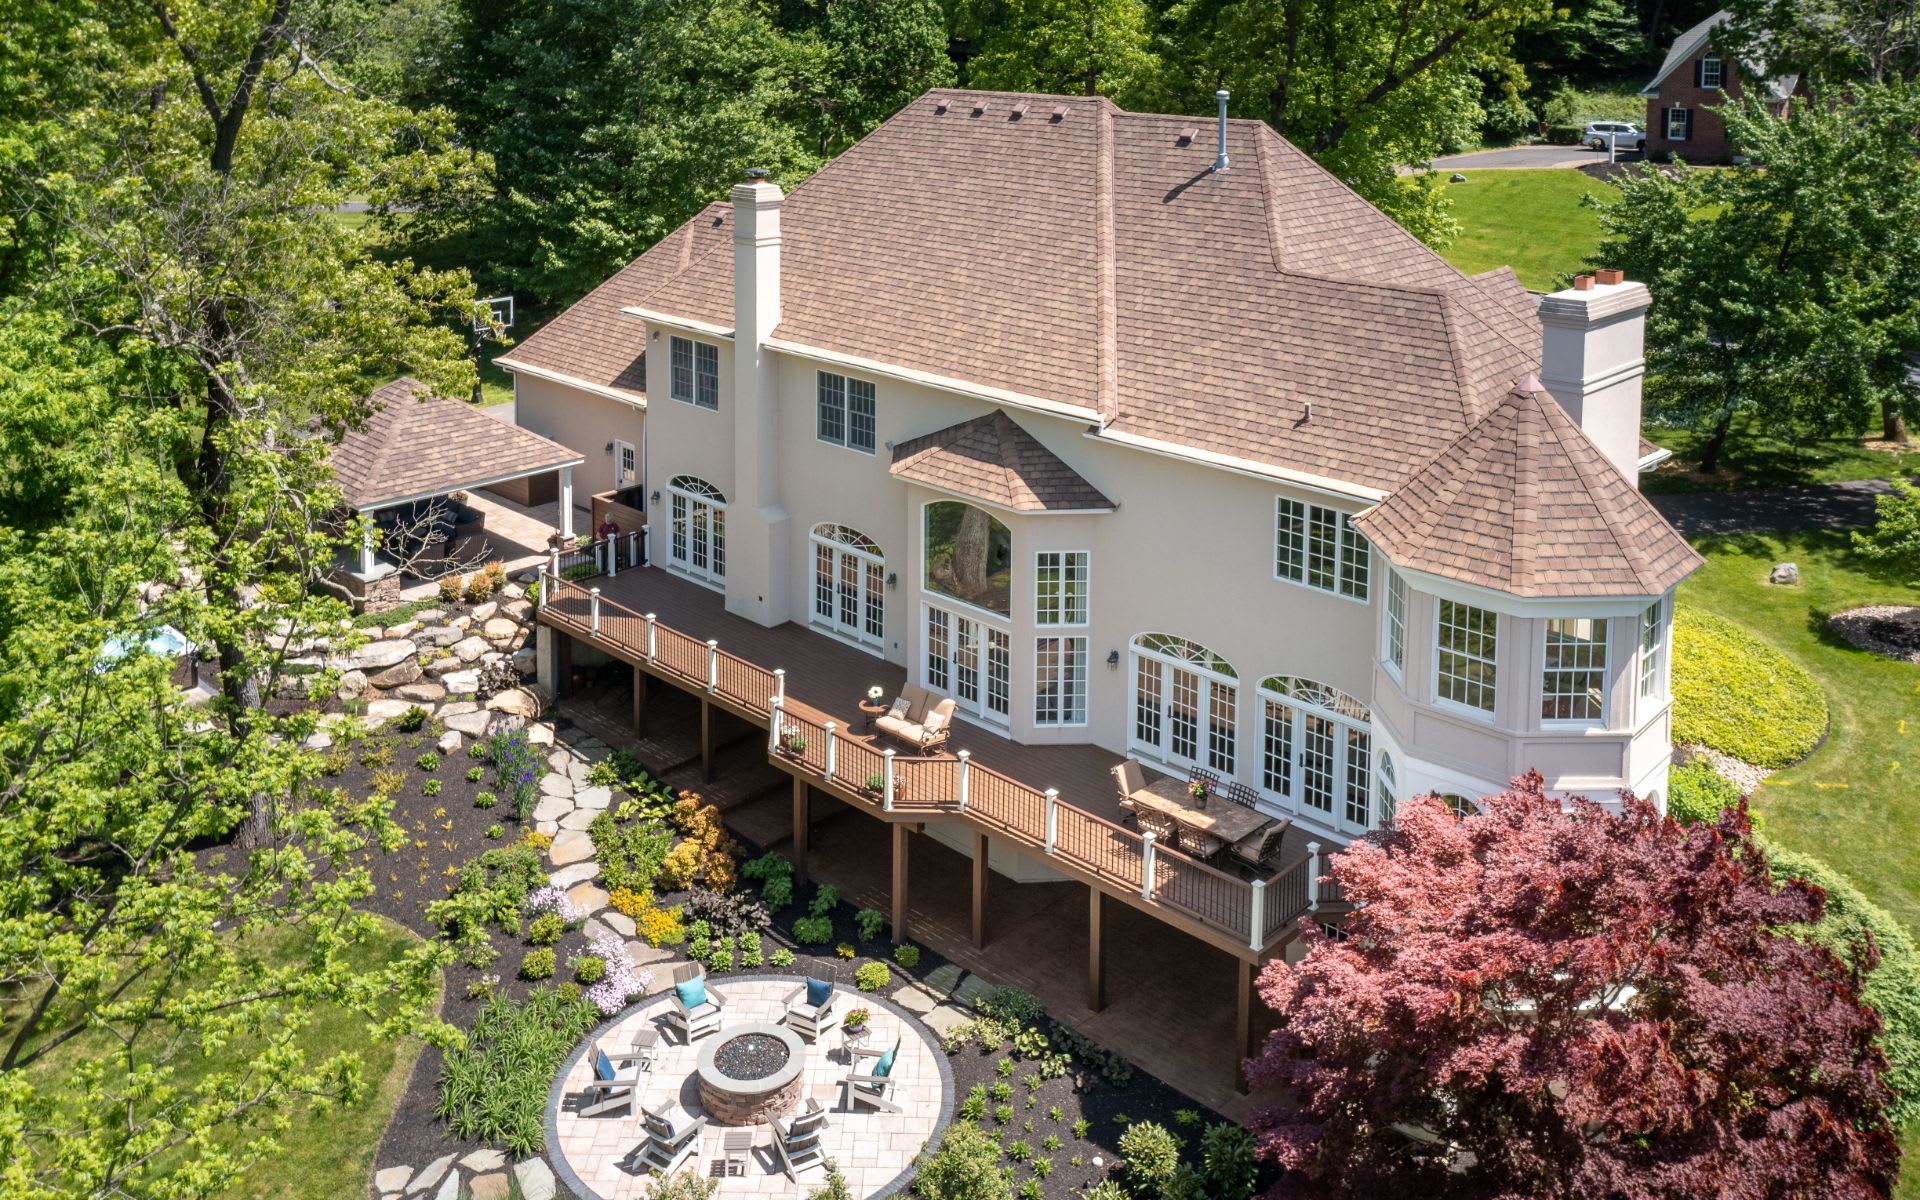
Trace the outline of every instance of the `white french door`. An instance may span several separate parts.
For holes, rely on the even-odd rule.
[[[931,605],[926,607],[925,650],[923,682],[927,688],[955,698],[961,710],[999,724],[1006,723],[1010,715],[1011,638],[1007,630],[953,610]]]
[[[1237,766],[1237,678],[1224,663],[1197,645],[1162,635],[1146,635],[1136,640],[1133,651],[1134,709],[1130,747],[1174,767],[1203,767],[1230,779]]]
[[[884,613],[885,567],[878,545],[856,531],[840,525],[820,525],[813,531],[814,573],[812,624],[867,647],[884,646]]]
[[[711,586],[724,587],[725,569],[725,497],[709,484],[690,476],[675,476],[669,486],[670,519],[668,561],[670,567]]]

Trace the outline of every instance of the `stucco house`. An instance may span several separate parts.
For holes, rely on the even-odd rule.
[[[1798,75],[1769,75],[1763,63],[1742,63],[1715,47],[1713,33],[1731,17],[1729,11],[1721,9],[1679,35],[1656,73],[1640,94],[1647,98],[1647,157],[1662,160],[1678,155],[1689,162],[1722,162],[1738,151],[1728,143],[1723,121],[1715,109],[1726,101],[1740,98],[1749,89],[1758,85],[1769,113],[1782,116],[1791,97],[1803,90]]]
[[[586,446],[632,441],[649,565],[555,584],[542,611],[544,678],[560,694],[583,657],[631,665],[637,726],[651,679],[699,696],[701,737],[723,716],[760,729],[769,759],[794,776],[794,851],[803,868],[819,795],[859,809],[892,829],[894,937],[904,936],[910,833],[971,858],[974,940],[984,945],[987,876],[1085,882],[1090,896],[1088,1008],[1104,1004],[1101,898],[1147,912],[1238,962],[1239,1048],[1248,1045],[1253,971],[1289,947],[1299,916],[1338,908],[1316,879],[1323,854],[1378,826],[1414,793],[1474,798],[1533,768],[1562,793],[1664,797],[1670,753],[1668,667],[1673,589],[1701,560],[1638,491],[1645,288],[1607,272],[1540,299],[1505,270],[1465,277],[1263,124],[1127,112],[1104,99],[932,90],[787,195],[766,178],[744,181],[500,360],[543,408],[576,408]],[[1280,858],[1248,870],[1128,822],[1106,773],[1125,756],[1177,780],[1207,772],[1262,816],[1290,821]],[[959,725],[938,754],[861,731],[854,699],[874,692],[950,699]],[[644,407],[644,433],[626,434],[608,393]],[[553,564],[564,580],[599,569],[579,553]]]

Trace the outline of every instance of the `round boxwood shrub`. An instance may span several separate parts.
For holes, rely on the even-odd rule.
[[[1878,965],[1866,975],[1862,997],[1879,1015],[1884,1025],[1878,1041],[1890,1064],[1885,1080],[1896,1096],[1888,1114],[1896,1128],[1920,1116],[1920,953],[1905,928],[1887,911],[1867,899],[1855,885],[1820,859],[1769,843],[1765,846],[1775,880],[1797,878],[1822,889],[1827,894],[1824,918],[1806,932],[1810,938],[1834,951],[1841,959],[1857,966],[1864,933],[1870,933],[1881,957]]]
[[[1684,607],[1676,609],[1672,652],[1673,738],[1677,744],[1700,744],[1760,767],[1781,768],[1800,760],[1818,744],[1826,729],[1828,712],[1824,693],[1806,671],[1754,635],[1721,617]]]
[[[890,981],[890,970],[885,962],[873,961],[862,965],[855,973],[855,984],[861,991],[874,992],[886,987]]]
[[[1707,761],[1697,760],[1672,768],[1669,773],[1668,814],[1683,824],[1716,821],[1722,810],[1736,805],[1741,797],[1737,787],[1716,772]]]
[[[554,973],[556,962],[556,956],[553,948],[544,946],[528,951],[523,959],[520,971],[522,977],[529,980],[540,980],[550,978]]]

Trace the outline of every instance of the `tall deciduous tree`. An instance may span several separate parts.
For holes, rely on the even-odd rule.
[[[1593,260],[1646,282],[1655,297],[1647,332],[1648,406],[1654,419],[1703,432],[1702,468],[1713,472],[1737,417],[1750,413],[1775,430],[1858,434],[1879,418],[1885,437],[1904,441],[1904,418],[1920,398],[1908,369],[1920,344],[1920,88],[1861,83],[1841,99],[1796,106],[1786,121],[1769,116],[1757,99],[1745,98],[1720,109],[1731,139],[1749,161],[1732,169],[1627,172],[1615,178],[1616,196],[1599,209],[1604,238]]]
[[[998,90],[1109,96],[1130,107],[1152,93],[1159,62],[1151,47],[1151,14],[1142,0],[1002,0],[992,8],[992,23],[982,30],[967,65],[969,85]]]
[[[1248,1070],[1254,1083],[1289,1088],[1298,1106],[1263,1109],[1252,1122],[1263,1154],[1288,1170],[1278,1195],[1687,1198],[1709,1195],[1884,1198],[1898,1166],[1874,1013],[1859,1002],[1859,977],[1828,950],[1790,934],[1821,917],[1820,892],[1793,882],[1776,889],[1742,805],[1713,826],[1680,827],[1633,798],[1618,817],[1585,800],[1564,803],[1543,793],[1536,773],[1459,819],[1435,796],[1403,805],[1393,828],[1334,857],[1331,871],[1355,907],[1338,942],[1309,927],[1304,960],[1270,965],[1259,990],[1282,1022]]]

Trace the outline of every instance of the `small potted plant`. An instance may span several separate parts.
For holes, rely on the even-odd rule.
[[[1189,784],[1188,791],[1196,807],[1205,809],[1212,790],[1208,782],[1204,780],[1195,780]]]
[[[879,772],[867,776],[865,783],[867,790],[877,795],[883,794],[885,789],[885,776]]]
[[[809,743],[803,734],[796,732],[788,732],[782,739],[783,747],[790,757],[798,758],[804,754]]]
[[[850,1032],[863,1029],[867,1024],[870,1018],[870,1012],[866,1007],[850,1009],[843,1019],[843,1027]]]

